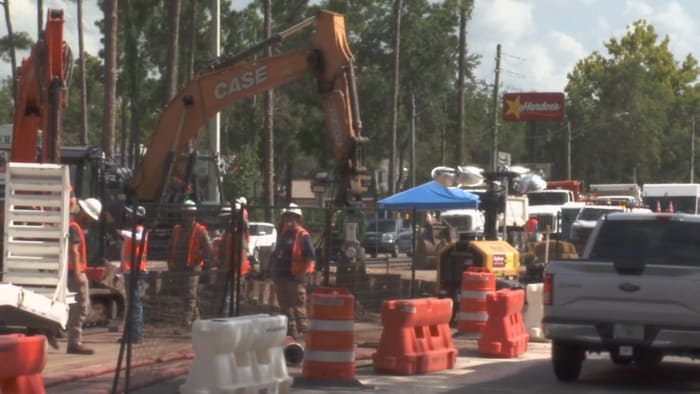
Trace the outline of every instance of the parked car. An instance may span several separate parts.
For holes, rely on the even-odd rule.
[[[380,219],[369,221],[366,227],[365,236],[361,242],[365,252],[372,257],[376,257],[379,253],[385,253],[389,254],[393,257],[397,257],[399,253],[405,253],[410,255],[412,252],[412,234],[410,221],[405,220],[401,218],[396,219],[390,218],[388,219]]]
[[[269,267],[263,267],[262,264],[267,262],[260,259],[262,249],[268,252],[274,249],[277,237],[277,232],[274,224],[265,222],[249,222],[248,226],[249,230],[250,238],[248,246],[248,254],[251,264],[257,265],[259,271],[264,272]]]

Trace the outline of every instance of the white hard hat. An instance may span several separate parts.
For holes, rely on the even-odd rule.
[[[186,212],[187,211],[196,211],[197,209],[196,203],[194,201],[187,199],[184,203]]]
[[[99,219],[102,209],[102,205],[100,201],[94,198],[88,198],[84,200],[79,200],[78,203],[82,211],[83,211],[94,220],[96,221]]]
[[[302,212],[298,205],[294,203],[290,203],[288,207],[282,210],[282,215],[287,214],[297,215],[297,216],[301,218],[302,216]]]
[[[235,200],[236,203],[238,203],[242,205],[247,205],[247,200],[243,195]]]

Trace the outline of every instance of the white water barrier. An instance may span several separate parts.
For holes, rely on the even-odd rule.
[[[535,284],[528,284],[526,288],[526,304],[523,313],[524,324],[531,341],[541,342],[546,341],[542,331],[543,305],[543,283],[537,283]]]
[[[289,393],[293,379],[288,375],[283,349],[287,328],[287,317],[282,315],[274,316],[263,314],[204,320],[198,320],[193,323],[192,341],[195,355],[185,383],[180,386],[180,394],[206,394],[229,393],[241,394],[256,393]]]

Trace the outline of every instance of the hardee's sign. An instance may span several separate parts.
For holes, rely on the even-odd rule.
[[[547,121],[561,121],[564,117],[564,93],[506,93],[503,97],[503,121],[536,121],[540,120]]]

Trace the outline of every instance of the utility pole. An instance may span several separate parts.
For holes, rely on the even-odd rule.
[[[572,179],[571,176],[571,147],[572,135],[571,124],[570,120],[567,120],[567,133],[566,140],[567,138],[566,149],[566,159],[567,157],[566,166],[566,170],[567,178],[565,179]]]
[[[468,8],[463,1],[460,7],[460,18],[459,49],[458,77],[457,86],[457,134],[455,156],[455,165],[464,164],[465,156],[464,152],[465,138],[464,122],[465,112],[464,106],[465,76],[466,50],[466,27],[468,16]]]
[[[416,186],[415,176],[416,166],[416,155],[415,148],[416,138],[415,127],[416,111],[415,94],[412,94],[411,109],[411,123],[410,127],[411,151],[411,188]]]
[[[498,149],[497,142],[497,132],[499,112],[498,109],[498,101],[499,81],[500,71],[501,49],[501,44],[497,44],[496,66],[495,71],[495,80],[493,94],[493,113],[492,136],[491,169],[493,172],[497,171],[497,153]]]
[[[220,204],[220,190],[218,193],[218,175],[219,177],[218,165],[220,157],[221,145],[221,122],[220,113],[217,113],[207,124],[207,128],[209,136],[209,150],[212,155],[212,159],[209,163],[207,193],[207,200]],[[213,27],[211,34],[211,51],[215,58],[219,58],[220,54],[221,42],[220,22],[221,8],[220,0],[211,0],[212,21]]]
[[[271,222],[273,218],[273,208],[275,204],[274,183],[275,174],[274,163],[274,94],[272,88],[264,93],[264,123],[263,127],[264,173],[264,181],[263,188],[265,207],[265,220]],[[272,0],[266,0],[263,2],[265,31],[264,34],[266,39],[272,36]],[[266,49],[266,57],[272,57],[272,50],[269,45]]]
[[[402,0],[395,0],[394,5],[394,49],[394,68],[392,86],[391,130],[391,140],[388,183],[389,181],[389,195],[395,194],[397,190],[397,177],[398,173],[397,168],[397,144],[398,122],[399,92],[400,86],[399,87],[400,53],[400,27],[402,4]]]
[[[695,116],[693,116],[691,124],[691,144],[690,167],[690,183],[694,183],[694,170],[695,142],[695,127],[696,121]]]

